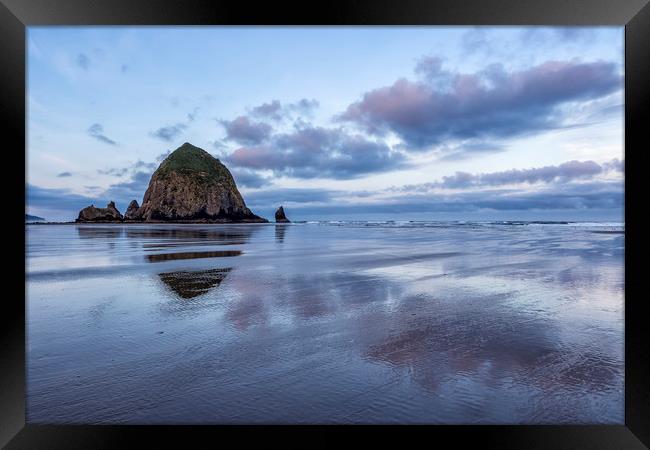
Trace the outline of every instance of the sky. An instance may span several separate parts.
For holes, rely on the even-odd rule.
[[[270,218],[280,204],[292,220],[589,220],[624,221],[624,27],[50,27],[27,28],[27,213],[55,221],[74,220],[80,209],[91,204],[103,206],[113,199],[122,213],[133,198],[141,203],[151,174],[170,152],[187,141],[209,152],[229,167],[247,204],[255,213]]]

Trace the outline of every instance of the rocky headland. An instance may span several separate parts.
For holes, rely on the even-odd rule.
[[[45,219],[41,217],[27,214],[25,214],[25,222],[45,222]]]

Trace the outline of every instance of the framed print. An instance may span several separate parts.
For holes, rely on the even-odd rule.
[[[635,205],[650,67],[648,45],[650,7],[643,0],[607,5],[596,2],[330,2],[310,8],[275,2],[254,8],[232,2],[2,1],[3,121],[13,144],[7,147],[7,198],[26,215],[20,231],[15,210],[7,222],[17,275],[8,277],[16,292],[7,296],[3,346],[3,445],[13,448],[123,447],[154,436],[166,443],[245,434],[362,431],[387,436],[418,433],[497,448],[643,448],[650,444],[647,337],[641,279],[642,208]]]

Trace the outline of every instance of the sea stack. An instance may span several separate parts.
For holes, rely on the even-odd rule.
[[[138,203],[136,200],[132,200],[129,205],[126,211],[124,216],[125,220],[137,220],[137,214],[139,207]]]
[[[248,223],[260,223],[269,221],[254,214],[247,208],[230,172],[220,161],[205,151],[188,143],[184,143],[164,160],[152,175],[141,206],[136,211],[130,211],[129,216],[131,220],[150,222],[198,222],[221,223],[239,222]]]
[[[278,223],[290,223],[290,222],[289,218],[288,220],[285,214],[282,206],[281,205],[275,213],[275,222]]]
[[[76,222],[122,222],[123,218],[122,214],[117,209],[114,202],[112,201],[108,203],[107,208],[98,208],[93,205],[83,208],[80,212]]]

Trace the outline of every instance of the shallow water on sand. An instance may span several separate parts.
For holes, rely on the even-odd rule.
[[[612,227],[529,224],[335,224],[248,225],[27,225],[27,421],[33,423],[514,423],[624,423],[624,266],[624,231]]]

